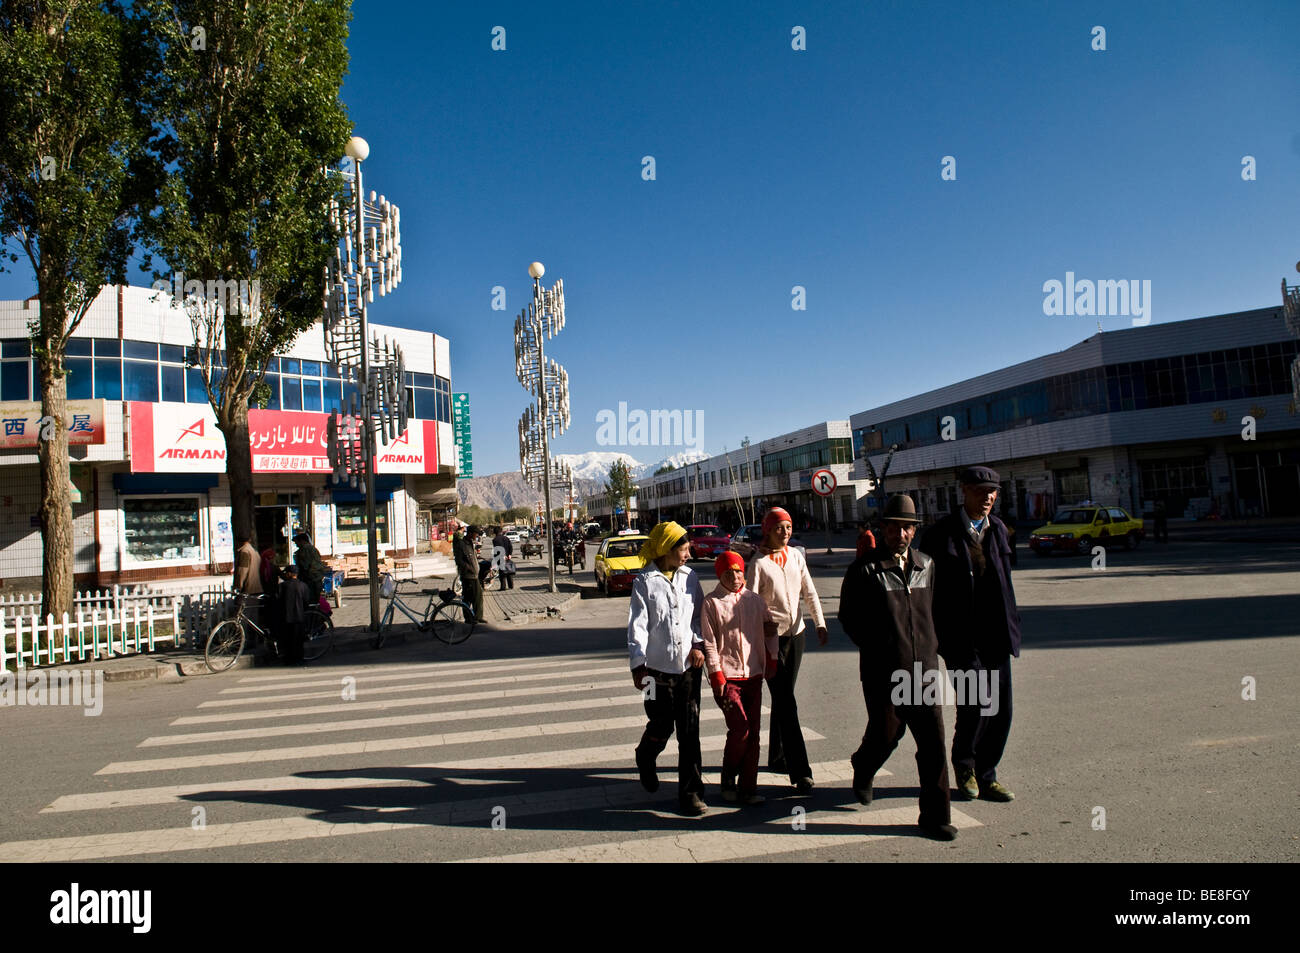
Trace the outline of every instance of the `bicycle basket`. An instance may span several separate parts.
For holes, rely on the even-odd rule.
[[[391,574],[385,573],[382,578],[380,589],[380,594],[381,598],[386,599],[392,598],[396,588],[395,580]]]

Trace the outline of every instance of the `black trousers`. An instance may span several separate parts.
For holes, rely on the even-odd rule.
[[[933,705],[894,705],[891,700],[891,685],[887,681],[862,684],[868,715],[868,723],[860,747],[851,758],[855,774],[869,780],[879,771],[909,729],[917,746],[916,759],[920,790],[920,825],[939,825],[951,823],[949,779],[945,757],[944,727],[941,707]]]
[[[793,636],[784,636],[779,639],[779,657],[776,677],[768,683],[771,696],[771,716],[768,763],[770,770],[787,773],[792,783],[811,776],[806,747],[801,731],[795,697],[795,685],[804,651],[805,636],[801,633]]]
[[[462,586],[462,599],[472,607],[476,618],[476,622],[484,622],[484,588],[478,577],[462,575],[460,579]]]
[[[648,723],[637,750],[640,757],[652,760],[666,747],[668,740],[676,730],[679,757],[678,762],[679,799],[690,793],[700,794],[703,790],[703,778],[699,731],[701,688],[703,667],[690,667],[682,674],[662,673],[648,668],[647,673],[655,681],[653,693],[644,702]]]
[[[963,768],[973,770],[979,783],[983,786],[996,780],[996,770],[1003,754],[1009,734],[1012,714],[1011,658],[1007,657],[997,665],[986,665],[977,657],[965,668],[997,674],[997,713],[990,715],[981,714],[981,706],[976,699],[973,704],[957,704],[956,709],[956,722],[952,751],[952,764],[959,775]]]

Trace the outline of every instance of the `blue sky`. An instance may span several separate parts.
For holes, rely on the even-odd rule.
[[[513,376],[512,325],[531,290],[526,268],[536,258],[565,282],[569,325],[547,348],[570,374],[574,422],[556,452],[623,449],[647,463],[681,448],[597,446],[596,415],[616,406],[702,410],[707,453],[852,413],[1065,347],[1130,318],[1043,315],[1043,282],[1066,277],[1151,280],[1153,324],[1275,304],[1300,255],[1300,128],[1294,38],[1300,31],[1300,6],[1293,1],[1233,3],[537,3],[355,3],[345,104],[371,149],[366,182],[402,207],[404,282],[371,311],[375,321],[436,331],[452,340],[453,390],[471,393],[476,473],[517,468],[516,422],[528,398]],[[4,275],[2,297],[30,295],[32,282]],[[1242,181],[1242,156],[1255,156],[1257,180]],[[956,180],[940,180],[943,156],[956,158]],[[496,285],[507,289],[507,311],[490,309]],[[506,27],[506,51],[492,51],[492,28]],[[806,27],[806,51],[790,49],[795,25]],[[1106,51],[1091,49],[1094,25],[1106,28]],[[806,311],[790,308],[795,285],[806,288]],[[641,179],[645,155],[655,157],[655,181]]]

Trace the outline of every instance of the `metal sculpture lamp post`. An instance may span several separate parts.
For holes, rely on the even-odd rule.
[[[517,377],[524,388],[537,399],[527,407],[519,422],[520,465],[523,476],[544,493],[545,522],[549,552],[549,591],[556,592],[555,572],[556,555],[551,516],[551,491],[553,483],[573,482],[569,465],[550,458],[548,436],[558,436],[570,426],[568,375],[563,367],[545,358],[543,338],[552,338],[563,329],[565,320],[563,284],[559,279],[549,291],[542,288],[540,281],[546,270],[540,262],[533,262],[528,269],[533,281],[533,299],[516,320],[514,335]]]
[[[346,153],[353,163],[353,174],[340,173],[349,184],[344,201],[331,203],[330,218],[341,239],[334,259],[327,267],[323,325],[327,358],[340,369],[343,383],[355,382],[357,393],[349,398],[345,415],[331,414],[328,436],[329,461],[335,480],[364,488],[368,542],[368,568],[371,629],[378,630],[379,619],[377,526],[374,475],[379,436],[386,445],[406,430],[405,371],[401,349],[377,338],[367,344],[367,308],[377,290],[382,297],[401,281],[400,214],[397,207],[372,192],[368,202],[364,196],[361,166],[370,153],[365,139],[353,136],[346,145]]]

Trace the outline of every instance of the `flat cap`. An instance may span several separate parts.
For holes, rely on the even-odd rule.
[[[996,488],[1000,487],[1000,477],[998,473],[989,467],[981,466],[973,466],[962,471],[959,477],[959,482],[964,485]]]

